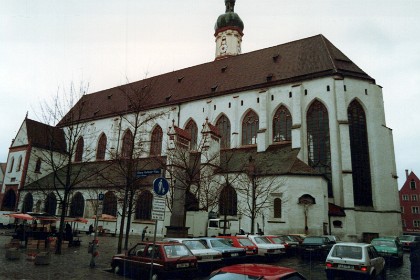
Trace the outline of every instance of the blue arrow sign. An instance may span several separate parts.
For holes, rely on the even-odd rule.
[[[153,181],[153,189],[156,194],[162,196],[166,195],[169,190],[169,184],[167,180],[165,178],[161,177],[156,179]]]

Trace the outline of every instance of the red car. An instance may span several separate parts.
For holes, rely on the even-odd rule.
[[[272,265],[260,264],[236,264],[238,265],[227,266],[213,272],[208,280],[219,280],[240,279],[244,279],[240,276],[249,276],[245,279],[277,280],[283,279],[284,280],[288,279],[299,280],[306,280],[306,278],[299,273],[293,269],[285,267],[281,267]]]
[[[287,242],[286,243],[282,237],[273,235],[268,235],[264,236],[267,237],[267,238],[271,243],[276,244],[280,244],[284,245],[286,252],[289,248],[289,244]]]
[[[187,279],[193,278],[197,271],[197,259],[188,248],[187,246],[181,243],[167,242],[156,242],[154,249],[153,248],[153,242],[140,242],[132,248],[125,254],[120,254],[114,255],[111,262],[111,266],[114,273],[123,275],[136,276],[147,275],[147,279],[150,272],[151,262],[153,254],[153,264],[152,279],[166,279],[176,277],[181,277]]]
[[[240,236],[218,236],[218,238],[222,238],[226,240],[230,244],[234,247],[240,248],[244,248],[246,251],[246,255],[249,256],[253,256],[257,255],[258,251],[258,249],[256,245],[246,237]]]

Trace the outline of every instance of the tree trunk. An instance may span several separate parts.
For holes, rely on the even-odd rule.
[[[67,209],[67,201],[69,193],[69,192],[66,187],[64,193],[64,194],[62,202],[62,209],[60,217],[60,224],[58,232],[58,236],[57,238],[55,254],[61,254],[62,243],[63,239],[63,234],[65,222],[65,217]]]
[[[133,204],[134,192],[135,191],[131,190],[129,195],[128,202],[128,212],[126,228],[125,239],[124,246],[124,250],[126,250],[128,249],[128,245],[129,237],[131,226],[131,219]]]
[[[124,235],[124,227],[125,221],[126,211],[128,196],[127,189],[124,195],[124,197],[123,206],[120,224],[120,230],[119,234],[118,241],[117,253],[120,254],[122,251],[122,242]]]

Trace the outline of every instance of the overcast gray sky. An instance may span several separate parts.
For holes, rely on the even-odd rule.
[[[48,0],[0,0],[0,140],[0,162],[6,162],[10,142],[15,136],[27,112],[30,118],[38,120],[40,103],[51,98],[59,88],[68,87],[70,83],[89,83],[89,92],[93,92],[163,73],[211,61],[215,54],[214,25],[217,17],[225,11],[224,0],[68,0],[64,1]],[[237,0],[235,9],[245,24],[242,48],[244,53],[316,35],[321,33],[383,87],[387,126],[393,129],[396,159],[400,188],[405,180],[405,169],[413,170],[420,177],[420,128],[420,88],[418,84],[420,79],[420,0],[321,0],[317,1],[299,0]]]

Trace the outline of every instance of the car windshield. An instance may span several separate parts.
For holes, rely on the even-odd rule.
[[[231,246],[227,243],[227,241],[219,239],[212,239],[214,240],[210,240],[210,243],[212,247],[233,247]]]
[[[400,241],[414,241],[415,237],[414,239],[414,236],[406,235],[404,235],[400,237]]]
[[[250,280],[261,279],[261,277],[257,276],[252,276],[240,274],[225,272],[220,272],[215,275],[209,278],[209,280]]]
[[[207,249],[207,247],[202,243],[198,240],[185,240],[181,242],[186,245],[189,249],[194,250],[203,249]]]
[[[255,237],[255,239],[254,239],[257,244],[270,244],[271,242],[265,237]]]
[[[191,252],[187,249],[185,245],[181,245],[179,244],[177,245],[165,245],[164,248],[165,254],[166,254],[168,258],[176,258],[186,256],[192,256]]]
[[[395,242],[386,240],[372,240],[371,244],[375,246],[393,247],[397,247],[396,246]]]
[[[278,244],[282,244],[283,243],[282,239],[281,239],[278,237],[272,237],[271,240],[273,243]]]
[[[249,239],[245,238],[242,239],[241,237],[239,240],[238,238],[238,242],[243,246],[254,246],[254,245]]]
[[[324,240],[323,238],[317,237],[307,237],[303,240],[303,244],[308,244],[308,243],[312,244],[316,243],[314,244],[322,244]]]
[[[335,246],[333,251],[332,254],[333,257],[344,258],[358,259],[362,259],[362,248],[357,246]]]

